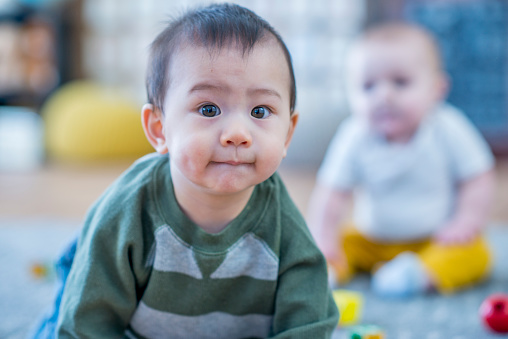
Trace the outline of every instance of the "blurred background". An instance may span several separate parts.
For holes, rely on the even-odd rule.
[[[139,121],[140,107],[146,100],[144,83],[148,46],[167,21],[193,7],[211,2],[199,0],[0,0],[0,215],[23,215],[35,208],[41,214],[81,216],[85,210],[79,203],[88,206],[114,177],[139,156],[152,151],[143,135]],[[289,2],[282,0],[241,0],[236,2],[253,10],[266,19],[279,31],[292,54],[297,81],[297,105],[301,118],[283,168],[309,179],[303,185],[307,191],[336,127],[348,113],[343,84],[343,62],[348,45],[354,36],[365,26],[384,20],[403,19],[424,25],[437,36],[452,85],[448,100],[463,110],[484,135],[502,163],[502,157],[508,153],[508,2],[495,0],[454,0],[434,1],[412,0],[296,0]],[[304,194],[296,201],[304,208]],[[76,197],[75,190],[81,190],[80,198]],[[96,171],[98,179],[90,179]],[[94,180],[101,183],[95,189]]]
[[[115,178],[140,156],[153,150],[145,140],[140,124],[139,111],[145,100],[144,78],[149,44],[167,21],[194,6],[211,2],[201,0],[0,0],[0,229],[11,231],[10,247],[0,247],[0,262],[14,257],[10,250],[22,248],[29,254],[31,246],[21,240],[18,232],[52,247],[45,255],[50,256],[58,250],[65,237],[77,229],[89,206]],[[492,218],[494,223],[508,224],[508,162],[504,159],[508,152],[508,1],[500,0],[291,0],[240,0],[235,2],[251,9],[271,23],[284,39],[292,55],[297,81],[297,107],[301,116],[288,156],[284,161],[281,172],[296,203],[304,214],[316,171],[336,128],[348,112],[343,86],[343,62],[348,44],[361,29],[370,24],[391,19],[404,19],[422,24],[435,34],[439,42],[452,85],[448,100],[463,110],[486,138],[497,156],[498,190]],[[0,290],[3,302],[18,307],[19,300],[5,298],[6,281]],[[40,253],[25,258],[29,264],[39,256],[42,261],[45,256]],[[3,331],[0,320],[0,338],[9,337]],[[0,306],[0,319],[8,309]],[[16,334],[20,326],[9,325]],[[22,275],[26,268],[19,268],[20,280]],[[24,315],[33,318],[33,310]]]

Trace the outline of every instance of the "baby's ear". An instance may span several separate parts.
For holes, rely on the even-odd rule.
[[[153,106],[152,104],[145,104],[142,108],[141,116],[143,129],[145,134],[147,138],[150,143],[158,153],[163,154],[168,153],[168,149],[166,143],[166,138],[164,133],[163,120],[164,117],[161,111]]]
[[[290,115],[290,123],[288,132],[286,138],[284,148],[284,152],[283,157],[287,156],[287,151],[291,142],[298,120],[299,116],[299,112],[295,111]]]
[[[451,80],[448,74],[447,74],[443,72],[438,76],[437,83],[437,100],[440,101],[446,100],[447,97],[449,93],[450,84]]]

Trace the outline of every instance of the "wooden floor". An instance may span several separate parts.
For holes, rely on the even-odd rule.
[[[0,217],[24,217],[35,218],[40,217],[78,219],[82,219],[89,207],[115,178],[128,167],[130,163],[124,163],[85,165],[48,163],[38,170],[25,173],[0,172]],[[306,208],[309,196],[314,184],[315,171],[288,167],[283,167],[280,172],[291,194],[297,205],[305,215]],[[496,169],[498,182],[495,203],[492,209],[492,221],[501,223],[508,224],[508,158],[498,159]]]

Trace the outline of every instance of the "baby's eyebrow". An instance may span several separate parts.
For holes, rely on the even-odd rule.
[[[227,87],[219,85],[212,84],[206,83],[199,83],[195,85],[189,90],[189,93],[197,92],[202,91],[213,91],[222,92],[227,91]]]
[[[192,87],[189,91],[189,93],[204,91],[227,92],[230,88],[226,86],[216,84],[204,83],[198,83]],[[275,90],[267,88],[252,88],[247,90],[247,95],[264,95],[273,96],[282,99],[280,93]]]
[[[281,95],[275,90],[270,89],[266,88],[253,88],[255,89],[250,89],[246,92],[250,95],[263,95],[274,96],[280,99],[282,99]]]

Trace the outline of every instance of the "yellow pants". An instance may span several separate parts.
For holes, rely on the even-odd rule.
[[[441,245],[430,240],[410,243],[383,243],[374,241],[366,237],[353,228],[349,227],[342,232],[342,245],[349,265],[346,270],[338,270],[338,280],[342,282],[349,280],[358,271],[371,272],[384,263],[392,259],[399,254],[406,251],[410,251],[417,254],[428,271],[435,288],[442,293],[450,293],[478,282],[486,278],[490,271],[491,259],[489,248],[484,238],[480,237],[469,243],[458,245]]]

